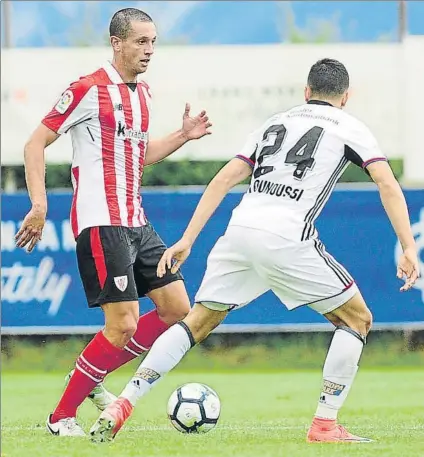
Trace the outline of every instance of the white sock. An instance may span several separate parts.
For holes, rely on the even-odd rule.
[[[123,390],[120,397],[127,398],[134,407],[136,402],[150,390],[160,379],[177,365],[188,351],[194,346],[193,336],[185,323],[181,322],[172,326],[159,337],[154,343],[149,352],[143,361],[139,366],[134,376]]]
[[[358,369],[358,364],[363,349],[365,338],[361,339],[362,337],[354,331],[345,327],[341,327],[336,329],[327,355],[323,370],[323,386],[315,416],[320,418],[329,419],[336,419],[339,410],[342,406],[352,385]]]

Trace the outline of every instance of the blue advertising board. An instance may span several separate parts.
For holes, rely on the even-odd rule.
[[[54,193],[49,196],[49,212],[42,240],[31,255],[15,247],[14,236],[29,207],[29,200],[26,194],[2,194],[1,249],[2,334],[93,333],[103,325],[102,310],[88,310],[76,263],[75,244],[69,222],[69,210],[72,196],[68,193]],[[396,278],[396,260],[401,252],[394,233],[381,205],[378,192],[374,190],[336,190],[330,199],[317,224],[321,238],[329,250],[350,272],[357,282],[374,315],[375,328],[424,328],[424,278],[420,277],[414,288],[407,293],[398,292],[402,282]],[[331,329],[324,318],[306,307],[290,312],[269,292],[246,307],[232,312],[217,331],[278,331]],[[143,199],[147,216],[167,244],[175,242],[183,232],[201,196],[201,192],[187,191],[145,191]],[[240,201],[242,193],[235,192],[229,194],[199,237],[183,269],[189,296],[193,298],[204,273],[208,254],[219,236],[223,234],[234,206]],[[406,190],[406,195],[414,231],[420,251],[420,263],[424,267],[424,190]],[[142,313],[153,308],[149,298],[140,302]]]

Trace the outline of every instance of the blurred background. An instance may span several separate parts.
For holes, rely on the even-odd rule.
[[[156,52],[146,77],[153,94],[152,136],[163,135],[179,128],[185,101],[191,102],[194,112],[206,108],[214,124],[212,136],[184,147],[170,159],[145,169],[143,199],[147,215],[167,244],[179,239],[208,181],[244,144],[245,136],[272,114],[303,102],[303,89],[310,66],[321,57],[333,57],[344,62],[351,76],[352,94],[347,110],[367,123],[379,141],[405,191],[424,271],[424,154],[422,141],[424,94],[422,87],[424,68],[424,2],[420,1],[152,1],[142,2],[95,1],[1,1],[1,150],[2,354],[4,370],[28,369],[66,372],[87,340],[102,327],[102,311],[88,311],[76,265],[75,246],[69,223],[71,187],[69,166],[72,154],[70,138],[64,135],[47,152],[48,217],[42,241],[31,255],[15,248],[13,237],[29,207],[24,178],[23,147],[30,134],[70,82],[98,68],[112,55],[108,47],[108,22],[115,11],[124,7],[138,7],[149,13],[157,24],[159,36]],[[320,235],[330,252],[351,271],[374,315],[374,329],[363,362],[366,366],[395,365],[424,366],[424,277],[406,294],[399,293],[400,282],[395,277],[395,264],[401,250],[384,212],[374,185],[363,171],[351,165],[345,173],[318,224]],[[331,334],[331,328],[323,318],[306,309],[289,313],[270,292],[242,310],[232,313],[210,338],[183,363],[193,367],[256,366],[270,368],[319,368]],[[232,191],[203,232],[183,270],[189,294],[193,297],[205,270],[207,254],[224,230],[233,207],[241,200],[244,185]],[[152,307],[148,300],[141,300],[142,313]],[[210,357],[200,357],[206,351]]]

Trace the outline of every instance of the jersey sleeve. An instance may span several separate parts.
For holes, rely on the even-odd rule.
[[[244,161],[253,168],[254,168],[256,161],[256,153],[259,143],[260,135],[259,137],[260,131],[256,130],[249,135],[246,142],[240,152],[235,157]]]
[[[368,127],[359,122],[351,132],[346,143],[345,152],[346,158],[356,165],[357,165],[364,169],[372,163],[379,161],[387,161],[387,157],[381,151],[376,139]]]
[[[74,82],[64,91],[56,104],[50,112],[46,115],[42,121],[43,124],[56,133],[61,134],[65,133],[71,128],[80,123],[93,117],[94,113],[93,107],[94,103],[90,99],[90,91],[94,86],[89,80],[81,79],[77,82]]]
[[[262,143],[264,134],[268,128],[276,122],[278,123],[279,115],[275,115],[270,118],[256,130],[251,133],[248,137],[243,147],[240,151],[235,157],[244,161],[254,168],[257,160],[258,159],[257,154],[259,146]]]

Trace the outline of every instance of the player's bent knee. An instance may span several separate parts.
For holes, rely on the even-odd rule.
[[[108,340],[114,345],[122,348],[126,345],[137,330],[138,320],[139,315],[138,310],[138,302],[123,302],[121,303],[112,303],[102,306],[105,313],[105,328],[103,333]]]
[[[345,325],[361,335],[366,336],[370,331],[372,324],[372,315],[361,294],[358,292],[353,297],[340,307],[325,315],[335,326]]]
[[[174,282],[155,290],[152,291],[147,295],[154,301],[158,314],[162,321],[169,325],[173,325],[175,323],[184,319],[190,311],[190,301],[183,282],[181,281],[176,281]]]
[[[203,341],[225,318],[229,311],[218,311],[209,309],[201,303],[196,303],[187,316],[183,321],[187,325],[191,332],[196,343]]]
[[[161,320],[170,326],[182,320],[189,314],[190,310],[190,306],[189,302],[180,305],[179,306],[175,304],[171,307],[157,307],[157,311],[159,316]]]
[[[371,311],[366,307],[364,310],[364,312],[362,318],[363,324],[365,328],[366,332],[367,335],[372,328],[373,318]]]
[[[371,328],[372,324],[372,315],[369,309],[365,306],[359,310],[356,315],[351,316],[347,322],[348,326],[363,336],[367,336]]]
[[[164,307],[158,308],[158,314],[161,319],[169,325],[171,325],[182,320],[189,314],[190,310],[190,304],[188,298],[185,300],[180,300],[173,304],[173,306],[168,307]]]
[[[122,335],[122,337],[127,343],[130,339],[135,333],[137,329],[137,326],[138,322],[131,317],[133,316],[129,316],[122,321],[118,323],[117,328],[118,332]]]
[[[137,322],[131,317],[125,318],[119,321],[107,324],[105,326],[104,334],[107,339],[114,345],[121,348],[125,347],[135,333],[137,329]]]

